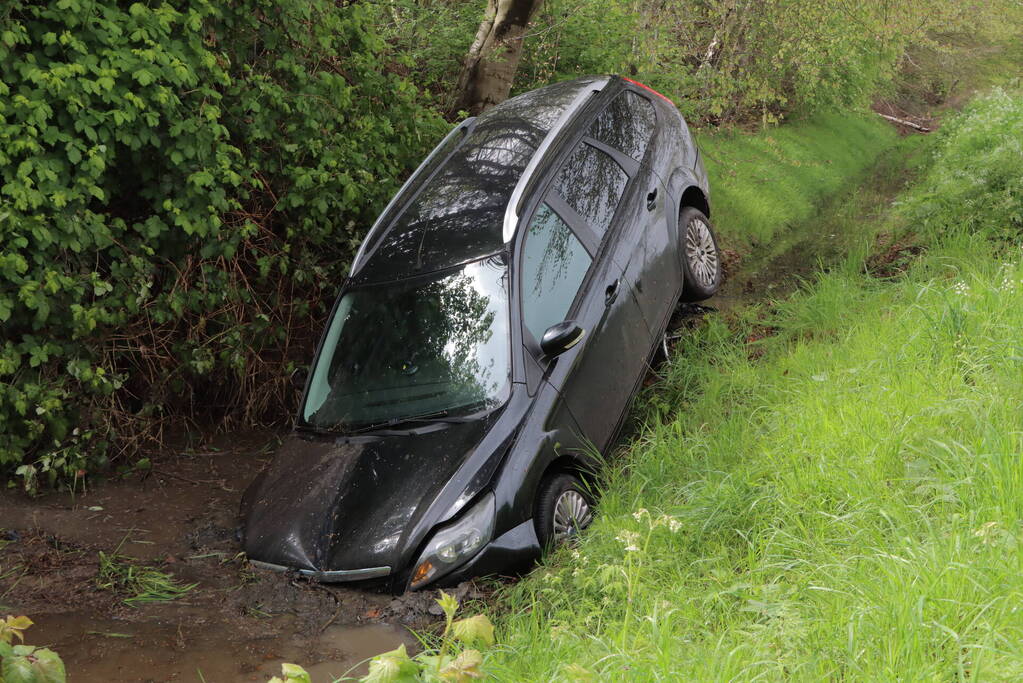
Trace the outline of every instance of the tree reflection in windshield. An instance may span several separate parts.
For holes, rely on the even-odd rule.
[[[498,258],[492,257],[425,281],[421,279],[357,289],[346,293],[340,301],[311,380],[303,416],[306,423],[323,428],[360,425],[443,411],[455,413],[497,406],[506,399],[509,379],[508,299],[506,269]]]

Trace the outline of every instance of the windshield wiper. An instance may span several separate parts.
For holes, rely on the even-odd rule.
[[[353,435],[377,430],[398,429],[407,425],[438,423],[454,424],[467,422],[476,418],[475,414],[450,416],[450,411],[446,409],[423,414],[397,418],[379,422],[367,424],[354,429],[344,431],[345,434]]]

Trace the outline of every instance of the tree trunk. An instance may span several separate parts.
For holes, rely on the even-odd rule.
[[[455,93],[454,110],[464,109],[474,116],[507,98],[521,57],[523,40],[530,19],[542,4],[542,0],[488,0],[486,13],[464,62]]]

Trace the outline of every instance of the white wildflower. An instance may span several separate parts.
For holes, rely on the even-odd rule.
[[[640,550],[638,546],[639,534],[638,532],[623,530],[616,537],[617,540],[623,544],[627,552],[636,552]]]
[[[636,521],[641,521],[644,516],[650,517],[650,515],[647,509],[643,508],[639,508],[636,512],[632,513],[632,515]]]
[[[1013,278],[1011,274],[1007,273],[1003,277],[1002,283],[999,289],[1009,294],[1014,293],[1018,284],[1017,280]]]

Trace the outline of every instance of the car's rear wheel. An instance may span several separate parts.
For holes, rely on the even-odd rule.
[[[679,225],[682,238],[682,266],[684,278],[683,299],[688,302],[702,301],[714,295],[720,286],[722,279],[721,259],[710,220],[696,208],[686,206],[680,214]]]
[[[542,547],[546,549],[567,542],[589,525],[593,517],[591,498],[581,480],[570,474],[561,473],[545,477],[539,488],[536,505],[535,518],[536,530]]]

